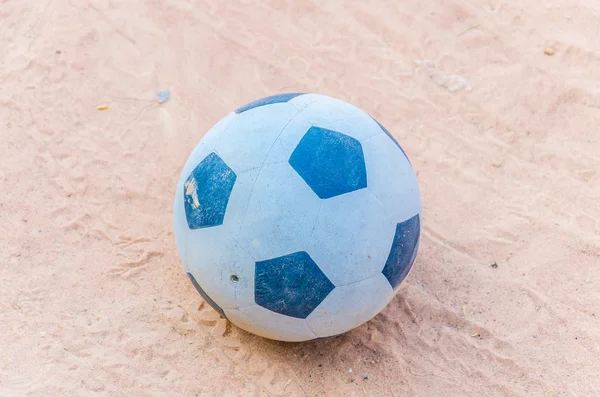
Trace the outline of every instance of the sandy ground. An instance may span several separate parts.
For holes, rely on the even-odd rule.
[[[500,1],[484,0],[353,2],[331,1],[169,1],[0,0],[0,235],[0,396],[600,396],[600,40],[600,6],[596,0]],[[172,199],[178,174],[189,153],[208,128],[229,111],[257,97],[288,91],[318,92],[347,100],[374,114],[401,141],[418,173],[424,204],[424,236],[417,263],[394,301],[371,322],[341,337],[316,343],[287,344],[263,340],[226,324],[199,297],[178,262],[172,231]],[[167,103],[157,104],[157,92],[166,88],[173,94]],[[553,56],[543,54],[547,46],[555,51]]]

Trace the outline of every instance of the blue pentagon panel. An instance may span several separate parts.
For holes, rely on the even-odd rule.
[[[384,132],[394,143],[402,152],[409,162],[410,164],[410,160],[408,158],[408,157],[403,149],[391,133],[381,124],[374,118],[373,117],[374,122],[375,120],[379,126]]]
[[[269,105],[269,104],[287,102],[292,99],[304,93],[286,93],[270,96],[253,101],[237,109],[235,112],[239,114],[252,109],[262,106]]]
[[[205,292],[202,288],[197,282],[192,274],[188,272],[187,274],[191,281],[193,285],[202,297],[213,309],[219,313],[222,317],[227,318],[222,308],[217,305]]]
[[[394,290],[399,286],[402,281],[407,275],[411,268],[416,256],[418,248],[420,233],[420,222],[419,215],[416,215],[411,218],[401,223],[397,224],[394,238],[388,258],[382,272],[389,282]]]
[[[184,191],[184,201],[186,217],[189,228],[193,230],[196,229],[222,225],[230,195],[237,177],[235,173],[216,153],[212,152],[203,160],[197,165],[185,182],[183,187]]]
[[[307,252],[301,251],[277,258],[256,262],[255,269],[255,302],[260,306],[277,313],[297,318],[304,319],[321,303],[334,288],[332,283],[312,259]]]
[[[320,199],[326,199],[367,187],[367,178],[365,162],[361,143],[356,139],[335,131],[313,126],[308,131],[301,140],[289,159],[289,163]]]

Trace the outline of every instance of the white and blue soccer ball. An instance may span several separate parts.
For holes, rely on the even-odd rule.
[[[260,336],[281,341],[303,341],[339,335],[368,321],[384,309],[413,265],[420,241],[422,209],[418,184],[410,163],[401,147],[384,127],[362,110],[343,101],[322,95],[293,93],[276,95],[252,102],[225,116],[200,140],[184,166],[176,191],[174,206],[174,230],[178,252],[184,267],[195,288],[214,309],[240,328]]]

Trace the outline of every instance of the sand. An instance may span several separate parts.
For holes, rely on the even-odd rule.
[[[600,6],[596,0],[443,1],[174,1],[21,0],[0,2],[0,234],[0,396],[600,396],[600,130]],[[339,338],[313,343],[287,344],[260,339],[226,323],[198,295],[180,267],[172,231],[172,203],[175,184],[186,157],[208,128],[232,109],[261,96],[290,91],[318,92],[352,102],[373,114],[400,140],[418,174],[424,206],[423,240],[415,267],[390,305],[375,319]],[[159,90],[170,90],[171,98],[161,105],[156,101]]]

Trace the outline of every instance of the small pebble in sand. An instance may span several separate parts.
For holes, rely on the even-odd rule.
[[[544,49],[544,54],[548,56],[550,56],[554,55],[555,51],[555,50],[549,47],[548,47]]]
[[[167,90],[163,90],[158,92],[158,99],[159,103],[163,103],[167,101],[170,97],[170,92]]]

